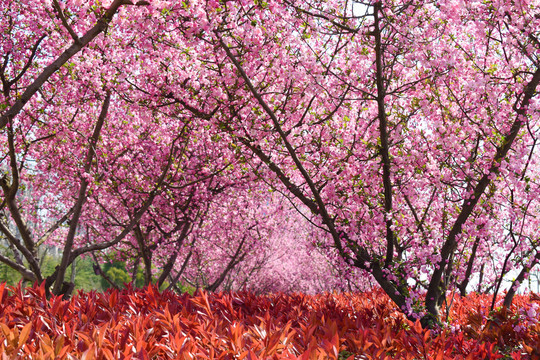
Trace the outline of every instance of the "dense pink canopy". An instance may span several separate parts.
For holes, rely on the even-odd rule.
[[[512,286],[516,290],[538,259],[539,164],[536,146],[539,124],[540,3],[534,0],[513,2],[399,1],[226,1],[53,2],[2,1],[2,79],[1,157],[4,234],[30,264],[28,268],[6,254],[1,260],[14,266],[28,279],[42,278],[31,260],[40,241],[66,247],[64,266],[84,252],[117,251],[145,264],[149,281],[165,269],[196,285],[267,290],[319,291],[377,282],[404,311],[413,316],[429,313],[436,317],[447,291],[473,289],[498,291],[505,273],[522,271]],[[19,239],[22,251],[7,228],[24,226],[21,219],[33,226]],[[59,293],[62,274],[55,283],[55,291]]]

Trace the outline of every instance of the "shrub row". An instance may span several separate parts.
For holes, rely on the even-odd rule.
[[[357,294],[323,294],[312,296],[297,294],[256,295],[249,293],[220,293],[210,294],[200,291],[194,295],[159,292],[152,286],[142,289],[127,288],[120,291],[94,292],[80,292],[68,301],[58,297],[46,298],[44,286],[28,287],[0,285],[0,349],[3,359],[300,359],[497,359],[505,357],[516,359],[540,359],[540,328],[535,311],[537,297],[517,296],[515,308],[488,313],[490,298],[473,294],[465,298],[455,297],[449,315],[449,326],[437,332],[422,329],[419,322],[414,323],[406,319],[381,291]]]

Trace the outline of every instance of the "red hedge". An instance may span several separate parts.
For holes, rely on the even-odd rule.
[[[451,326],[437,334],[422,329],[419,324],[406,320],[385,295],[378,291],[359,294],[325,294],[310,296],[299,294],[274,294],[257,296],[249,293],[226,293],[208,294],[200,291],[194,296],[177,294],[170,292],[159,293],[154,287],[139,289],[128,288],[121,291],[79,293],[67,302],[56,296],[48,300],[43,287],[23,288],[0,285],[0,353],[4,359],[30,358],[37,359],[318,359],[497,359],[509,356],[514,359],[540,359],[540,329],[533,312],[529,311],[529,317],[524,316],[535,299],[524,296],[517,297],[515,308],[487,314],[486,310],[491,300],[489,296],[472,295],[466,298],[455,298],[449,317]]]

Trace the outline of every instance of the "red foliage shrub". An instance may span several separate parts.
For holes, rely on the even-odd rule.
[[[515,359],[539,359],[540,326],[536,320],[535,307],[527,296],[519,296],[513,309],[499,309],[491,314],[486,311],[490,297],[474,295],[464,298],[456,298],[450,311],[448,328],[435,332],[422,329],[419,322],[413,323],[407,320],[381,291],[358,294],[323,294],[312,296],[297,294],[273,294],[258,296],[248,293],[222,293],[210,294],[199,292],[193,296],[158,291],[152,287],[118,291],[79,293],[67,302],[59,297],[46,298],[44,287],[23,288],[0,285],[0,352],[4,359],[30,358],[36,359],[308,359],[497,359],[510,356]]]

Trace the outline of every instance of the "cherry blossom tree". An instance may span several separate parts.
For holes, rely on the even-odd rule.
[[[234,194],[225,193],[215,199],[210,206],[207,216],[193,233],[192,265],[187,268],[183,278],[191,285],[209,290],[250,290],[258,293],[271,292],[295,292],[313,293],[344,288],[342,276],[332,267],[332,262],[323,251],[317,247],[317,241],[327,235],[313,228],[281,195],[269,192],[263,187],[252,187],[243,192],[233,189]]]
[[[251,167],[277,190],[299,201],[313,213],[312,223],[326,229],[336,250],[347,265],[367,271],[388,294],[412,318],[420,316],[427,327],[439,321],[439,309],[448,290],[467,283],[471,273],[479,270],[487,259],[494,264],[482,269],[490,281],[512,269],[511,262],[529,261],[535,253],[534,221],[530,228],[516,223],[529,224],[537,215],[536,189],[538,185],[535,151],[538,117],[537,89],[540,76],[538,65],[538,3],[533,1],[508,4],[496,2],[476,3],[385,1],[343,3],[314,1],[299,3],[254,2],[194,4],[188,8],[198,16],[178,25],[174,37],[192,40],[206,71],[205,81],[211,85],[216,107],[188,105],[194,115],[210,120],[235,140],[236,146],[259,158]],[[188,9],[171,6],[166,9],[180,19]]]
[[[24,2],[12,2],[5,7],[6,33],[12,36],[4,38],[3,88],[4,92],[2,120],[6,122],[2,130],[5,154],[2,159],[2,233],[11,248],[0,260],[19,271],[27,281],[45,281],[55,294],[69,295],[73,285],[64,280],[66,270],[78,256],[113,249],[132,255],[134,264],[143,263],[146,283],[153,282],[158,268],[156,283],[160,285],[181,275],[195,251],[199,262],[212,263],[212,269],[205,265],[205,274],[216,278],[203,286],[215,291],[225,280],[232,284],[231,270],[249,256],[259,256],[251,267],[260,269],[263,261],[262,238],[264,230],[256,224],[261,219],[251,219],[252,225],[240,223],[244,216],[234,217],[235,207],[249,208],[248,200],[237,196],[251,186],[241,178],[253,177],[242,164],[236,164],[230,141],[217,129],[210,127],[184,99],[187,94],[198,100],[198,107],[205,106],[195,89],[184,87],[184,93],[167,89],[171,82],[180,80],[169,72],[175,64],[164,60],[174,55],[180,66],[190,55],[178,56],[177,51],[151,45],[160,37],[145,30],[160,22],[153,17],[162,13],[145,2],[137,2],[135,7],[121,8],[129,2],[115,2],[103,5],[53,1],[25,9]],[[57,245],[62,251],[61,261],[54,274],[42,274],[38,250],[43,245]],[[93,22],[97,24],[84,37],[78,36]],[[228,196],[215,197],[234,184],[236,191],[227,190]],[[193,77],[202,77],[198,72],[190,68]],[[244,268],[244,283],[251,278]],[[193,266],[186,270],[199,277]],[[185,67],[178,74],[185,76]]]
[[[3,58],[1,79],[3,86],[1,127],[3,144],[2,169],[2,213],[1,230],[11,249],[12,257],[2,254],[1,261],[18,270],[26,280],[42,282],[45,278],[40,269],[37,250],[43,243],[60,245],[63,253],[61,262],[54,273],[47,276],[47,287],[54,284],[53,293],[69,295],[70,287],[64,280],[66,268],[80,255],[112,246],[120,242],[135,226],[150,206],[170,174],[177,171],[184,149],[179,143],[185,135],[186,124],[179,121],[168,125],[169,133],[159,126],[159,115],[131,106],[127,112],[125,92],[120,96],[114,92],[113,83],[119,81],[117,72],[111,71],[110,62],[114,54],[107,54],[106,36],[123,26],[128,27],[148,10],[148,2],[115,1],[103,7],[98,3],[56,2],[41,3],[7,2],[2,5],[3,33],[2,44]],[[135,190],[138,196],[130,196],[131,208],[127,213],[112,215],[118,226],[98,243],[84,244],[80,229],[84,220],[87,229],[98,216],[85,214],[85,210],[91,212],[104,201],[109,207],[127,198],[114,198],[114,193],[129,196],[126,191],[118,191],[121,186]],[[111,215],[108,206],[99,208],[104,216]],[[126,14],[124,5],[136,5]],[[111,22],[118,11],[117,22]],[[148,172],[145,165],[154,170]]]

